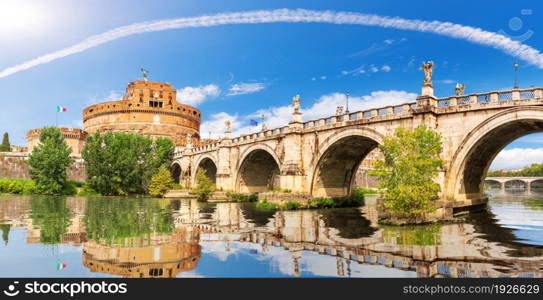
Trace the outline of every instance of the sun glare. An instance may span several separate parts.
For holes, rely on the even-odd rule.
[[[29,1],[23,0],[0,0],[0,32],[5,33],[21,33],[25,31],[32,31],[38,29],[42,21],[41,15],[39,9]]]

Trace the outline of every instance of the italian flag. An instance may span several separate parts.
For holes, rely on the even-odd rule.
[[[60,270],[66,269],[67,265],[63,263],[57,263],[57,268],[56,266],[57,270],[61,271]]]
[[[67,110],[67,108],[61,106],[57,106],[57,112],[66,112]]]

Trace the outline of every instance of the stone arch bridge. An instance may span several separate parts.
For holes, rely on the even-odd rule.
[[[220,141],[197,147],[188,146],[177,150],[172,168],[177,173],[176,178],[185,187],[194,186],[196,169],[203,168],[220,189],[242,193],[257,193],[269,190],[289,190],[293,196],[314,197],[344,196],[349,194],[358,167],[365,156],[382,142],[384,137],[392,134],[397,127],[414,128],[424,124],[442,135],[443,149],[441,156],[446,163],[435,180],[441,187],[441,199],[454,207],[481,205],[486,203],[483,186],[486,173],[492,161],[505,146],[523,135],[543,131],[543,88],[519,89],[440,98],[435,97],[423,87],[423,96],[419,96],[416,102],[348,113],[342,113],[316,120],[302,121],[297,97],[293,103],[293,117],[291,122],[286,126],[232,138],[228,129]]]

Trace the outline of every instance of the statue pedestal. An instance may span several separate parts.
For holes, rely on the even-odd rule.
[[[430,83],[425,83],[422,87],[421,96],[427,96],[434,97],[434,92],[433,85]]]
[[[301,115],[302,116],[301,112],[294,112],[292,115],[292,119],[291,123],[302,123],[302,119]]]

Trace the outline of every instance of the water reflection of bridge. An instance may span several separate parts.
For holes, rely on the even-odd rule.
[[[378,265],[401,270],[416,271],[417,275],[423,277],[541,277],[543,268],[543,249],[539,247],[520,246],[511,241],[511,232],[485,219],[480,222],[414,227],[376,227],[373,210],[369,207],[328,211],[305,210],[256,213],[254,204],[232,203],[204,204],[189,200],[174,200],[168,204],[173,230],[166,232],[121,239],[111,243],[103,239],[95,240],[85,225],[86,202],[68,198],[67,205],[71,212],[70,222],[59,243],[83,244],[83,265],[92,271],[130,277],[172,277],[195,268],[201,256],[204,245],[211,243],[223,247],[226,253],[230,244],[237,243],[245,247],[275,248],[290,252],[293,275],[300,275],[301,259],[308,252],[336,258],[336,272],[340,277],[348,273],[347,267],[357,263],[365,265]],[[0,219],[15,227],[25,227],[28,233],[27,243],[40,243],[41,228],[34,226],[27,199],[22,198],[17,201],[0,200]]]
[[[518,244],[482,239],[477,224],[457,224],[435,225],[436,230],[425,232],[430,239],[412,239],[421,233],[415,229],[411,231],[396,227],[385,227],[368,231],[356,237],[343,238],[341,227],[330,227],[322,211],[280,211],[274,214],[263,227],[253,227],[250,220],[245,219],[242,205],[235,203],[219,203],[213,216],[225,216],[222,220],[211,218],[202,223],[202,219],[189,220],[181,209],[177,220],[177,226],[181,226],[187,221],[202,230],[200,242],[224,242],[225,248],[231,242],[259,244],[263,247],[280,247],[292,253],[294,274],[299,274],[299,259],[301,251],[311,251],[324,255],[335,256],[338,260],[337,275],[344,276],[342,260],[366,264],[382,265],[386,267],[414,271],[421,277],[543,277],[543,248],[531,247],[531,257],[518,258],[510,255],[518,250]],[[506,230],[496,226],[488,229],[501,232],[486,235],[485,238],[506,235]],[[371,209],[365,208],[359,213],[370,216],[375,212]],[[235,216],[234,220],[227,216]]]

